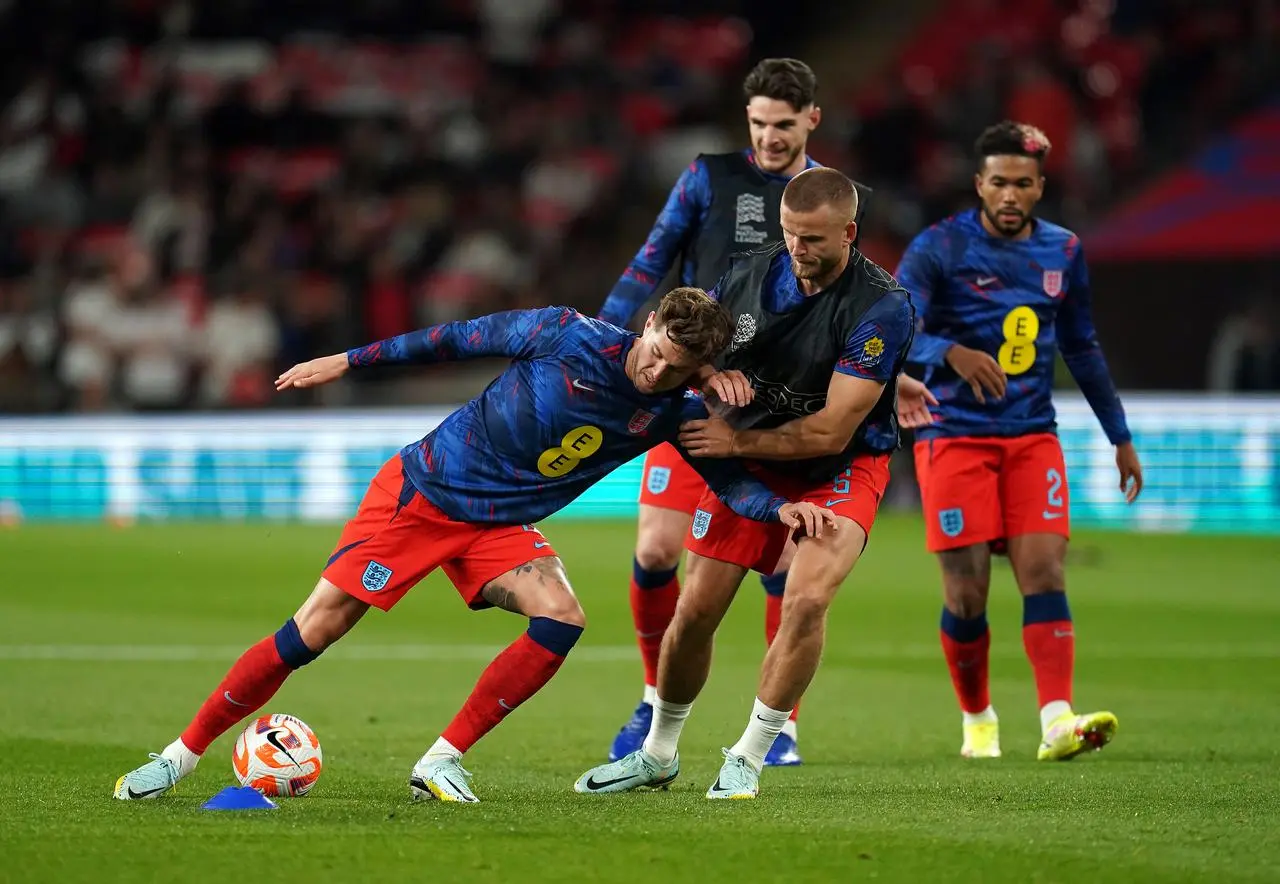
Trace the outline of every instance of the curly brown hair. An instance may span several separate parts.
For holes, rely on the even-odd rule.
[[[1051,143],[1043,131],[1032,125],[1009,120],[1004,120],[985,129],[975,142],[974,152],[981,168],[989,156],[1006,155],[1031,157],[1042,164],[1051,149]]]
[[[789,58],[766,58],[759,62],[744,79],[743,94],[748,101],[755,97],[763,97],[771,99],[785,101],[798,113],[815,102],[817,89],[817,79],[811,68],[800,60]]]
[[[731,322],[728,312],[702,289],[687,286],[675,288],[663,296],[656,312],[655,326],[665,331],[668,338],[701,364],[709,363],[719,356],[729,342],[731,331]]]

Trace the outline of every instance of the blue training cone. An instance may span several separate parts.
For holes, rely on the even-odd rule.
[[[202,805],[203,810],[250,810],[275,809],[279,806],[250,786],[242,787],[226,787]]]

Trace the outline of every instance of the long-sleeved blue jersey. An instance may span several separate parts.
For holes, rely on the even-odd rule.
[[[909,360],[927,365],[926,380],[939,402],[934,423],[916,431],[917,439],[956,436],[1018,436],[1057,428],[1052,398],[1055,352],[1059,350],[1113,445],[1127,442],[1132,438],[1091,318],[1089,277],[1079,237],[1067,229],[1038,219],[1029,238],[1008,241],[986,233],[977,208],[945,219],[922,232],[908,246],[895,275],[914,301],[918,326]],[[1001,400],[985,393],[986,405],[978,402],[970,387],[945,361],[946,351],[955,344],[992,354],[1007,374],[1007,392]]]
[[[619,466],[662,442],[676,443],[680,423],[708,416],[701,397],[682,389],[651,395],[640,393],[625,373],[625,359],[639,336],[561,306],[533,310],[513,311],[435,326],[348,351],[351,367],[402,363],[434,363],[472,358],[504,356],[514,361],[477,397],[448,416],[433,432],[400,450],[408,476],[417,489],[449,517],[465,523],[533,524],[560,509]],[[734,512],[759,521],[775,520],[785,500],[774,495],[732,460],[685,458]]]
[[[682,285],[695,285],[692,244],[705,228],[713,200],[710,176],[705,162],[700,158],[692,163],[681,175],[672,189],[646,240],[611,291],[598,317],[619,326],[625,326],[652,295],[677,259],[681,259],[680,280]],[[760,170],[764,177],[786,183],[790,176],[777,176]],[[754,165],[754,152],[748,148],[742,152]],[[806,158],[806,169],[821,165],[811,158]]]

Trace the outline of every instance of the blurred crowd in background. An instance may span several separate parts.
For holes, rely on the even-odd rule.
[[[1116,200],[1275,89],[1277,12],[1274,2],[1094,0],[903,0],[903,13],[919,19],[874,78],[853,83],[829,79],[841,52],[882,51],[877,35],[852,31],[844,41],[820,40],[821,4],[535,0],[192,2],[146,0],[10,2],[0,9],[0,412],[250,408],[276,404],[270,380],[289,364],[432,323],[515,307],[565,302],[593,314],[639,244],[677,174],[697,153],[745,147],[740,79],[754,61],[767,54],[802,57],[818,71],[824,119],[809,152],[877,189],[864,250],[892,269],[903,246],[922,226],[972,202],[970,145],[981,128],[1006,116],[1034,123],[1053,140],[1045,215],[1083,230]],[[1237,336],[1260,340],[1262,370],[1280,378],[1280,345],[1266,318],[1244,324]],[[1233,374],[1220,365],[1206,367],[1206,385]]]

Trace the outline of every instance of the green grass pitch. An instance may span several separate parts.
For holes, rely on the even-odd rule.
[[[801,709],[802,768],[765,771],[758,801],[711,803],[702,795],[747,719],[762,651],[762,590],[751,577],[719,635],[712,681],[696,705],[682,742],[683,774],[670,792],[604,797],[572,794],[572,780],[602,758],[614,733],[638,700],[640,679],[626,598],[633,525],[623,522],[547,524],[588,613],[588,632],[557,678],[467,756],[480,805],[410,802],[407,771],[452,715],[493,653],[520,633],[523,623],[502,612],[468,613],[443,578],[434,575],[389,616],[373,611],[347,639],[289,681],[265,711],[297,714],[321,736],[326,767],[313,793],[268,813],[203,813],[198,806],[231,779],[232,732],[215,743],[195,775],[157,802],[121,803],[109,798],[114,780],[174,737],[241,649],[277,628],[305,597],[338,532],[335,527],[254,525],[26,526],[0,532],[0,881],[227,881],[286,876],[290,881],[788,881],[1280,881],[1280,597],[1275,540],[1079,534],[1067,575],[1078,636],[1076,706],[1117,712],[1120,732],[1107,751],[1058,765],[1034,762],[1038,728],[1033,687],[1020,640],[1020,608],[1007,567],[998,567],[993,590],[993,699],[1002,717],[1003,759],[969,763],[959,759],[959,717],[937,643],[939,581],[916,519],[885,516],[867,554],[833,608],[825,662]]]

